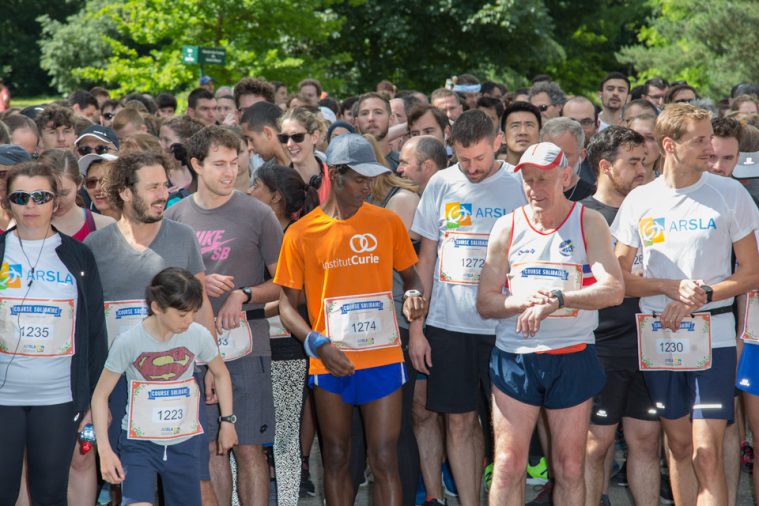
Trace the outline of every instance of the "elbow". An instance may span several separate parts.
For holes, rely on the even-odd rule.
[[[480,316],[485,319],[492,318],[493,316],[492,311],[490,311],[486,302],[486,297],[479,293],[476,300],[476,309]]]
[[[620,279],[615,282],[611,298],[612,302],[609,306],[616,306],[622,304],[625,296],[625,286],[623,280]]]
[[[476,309],[479,315],[483,318],[489,318],[489,316],[485,307],[478,297],[477,301],[476,302]]]

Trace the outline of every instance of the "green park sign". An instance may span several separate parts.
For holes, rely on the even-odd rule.
[[[217,48],[203,47],[192,45],[186,45],[182,47],[181,60],[183,64],[197,64],[202,65],[207,64],[224,65],[226,61],[226,50],[223,48]]]

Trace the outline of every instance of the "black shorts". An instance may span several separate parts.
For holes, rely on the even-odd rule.
[[[495,343],[495,335],[468,334],[427,326],[425,334],[430,344],[432,365],[427,386],[427,410],[444,413],[466,413],[477,410],[480,388],[490,399],[490,386],[489,365],[490,355]]]
[[[602,391],[593,398],[593,405],[591,417],[591,423],[595,425],[617,425],[623,416],[645,421],[658,421],[657,411],[651,399],[642,372],[635,366],[638,360],[633,360],[630,367],[625,367],[626,363],[630,360],[603,358],[599,358],[608,379]]]

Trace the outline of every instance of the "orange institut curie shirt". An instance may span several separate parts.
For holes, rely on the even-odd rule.
[[[353,216],[345,220],[338,220],[326,215],[319,206],[289,227],[284,237],[274,282],[281,286],[305,291],[309,317],[314,330],[326,334],[327,323],[323,300],[335,297],[347,297],[392,292],[394,270],[402,271],[416,264],[417,258],[404,224],[394,212],[365,203]],[[400,344],[381,348],[353,351],[342,349],[357,370],[404,361]],[[319,359],[311,358],[309,374],[323,374],[329,372]]]

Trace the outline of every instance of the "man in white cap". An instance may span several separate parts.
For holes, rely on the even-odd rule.
[[[93,153],[99,155],[109,154],[113,155],[118,153],[119,147],[119,139],[115,132],[110,128],[99,125],[92,125],[83,130],[80,136],[76,139],[75,144],[76,155],[80,158]]]
[[[560,148],[552,143],[544,142],[529,147],[514,170],[522,172],[524,190],[529,203],[497,221],[490,235],[477,298],[477,309],[482,317],[499,320],[496,330],[496,347],[491,355],[490,370],[493,386],[496,451],[490,503],[501,505],[524,504],[524,470],[527,463],[530,438],[541,409],[545,408],[551,433],[552,465],[555,481],[553,500],[563,504],[580,505],[585,501],[583,464],[592,397],[603,388],[605,377],[595,353],[593,332],[598,322],[598,309],[622,303],[624,291],[621,270],[614,256],[609,228],[601,213],[565,199],[563,189],[570,179],[572,170]]]
[[[403,222],[394,212],[365,203],[370,191],[372,178],[390,171],[377,162],[370,143],[358,134],[345,134],[333,140],[327,151],[328,174],[332,184],[331,194],[324,203],[289,227],[284,237],[274,282],[282,287],[279,310],[282,321],[294,336],[303,342],[310,359],[309,385],[313,388],[323,444],[325,494],[328,504],[353,504],[353,488],[348,472],[348,464],[353,406],[360,406],[366,435],[368,459],[375,479],[373,503],[396,506],[401,504],[401,486],[398,472],[397,447],[401,421],[401,387],[407,378],[392,296],[393,270],[400,272],[405,288],[403,313],[411,321],[421,318],[426,308],[421,283],[414,268],[417,258]],[[311,325],[296,310],[304,293]]]

